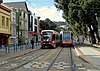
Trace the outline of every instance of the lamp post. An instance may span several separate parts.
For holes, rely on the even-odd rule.
[[[18,7],[18,47],[19,45],[19,37],[20,33],[19,35],[20,27],[20,9]]]

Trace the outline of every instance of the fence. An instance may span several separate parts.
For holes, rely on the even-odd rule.
[[[4,45],[0,45],[0,55],[7,54],[12,52],[16,52],[24,49],[30,48],[28,45],[28,43],[23,43],[19,44],[14,44]]]

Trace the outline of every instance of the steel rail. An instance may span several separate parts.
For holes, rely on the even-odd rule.
[[[74,63],[73,58],[72,47],[70,47],[70,53],[71,65],[71,71],[76,71],[76,64]]]
[[[3,60],[3,61],[7,61],[7,63],[4,63],[4,64],[0,64],[0,67],[2,67],[4,65],[9,63],[12,62],[11,60],[16,61],[14,60],[15,58],[22,57],[27,55],[30,55],[30,53],[33,54],[36,52],[39,51],[39,49],[36,50],[34,50],[34,52],[33,51],[31,51],[22,55],[19,55],[19,56],[13,56],[13,57]],[[21,59],[21,58],[20,59]],[[2,61],[2,60],[1,60]]]
[[[51,67],[58,57],[61,52],[63,48],[61,48],[58,53],[57,55],[53,60],[49,66],[46,70],[47,71],[49,71]]]
[[[16,67],[9,70],[7,71],[15,71],[19,68],[31,62],[41,56],[53,50],[49,50],[45,52],[44,52],[41,54],[30,60]]]

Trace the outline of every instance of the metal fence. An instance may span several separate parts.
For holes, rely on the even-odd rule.
[[[23,43],[19,44],[12,44],[4,45],[0,45],[0,55],[7,54],[12,52],[16,52],[24,49],[30,48],[28,45],[28,43]]]

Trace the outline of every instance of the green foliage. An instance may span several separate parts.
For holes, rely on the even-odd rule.
[[[19,40],[23,41],[21,42],[24,43],[25,43],[25,39],[26,39],[24,35],[20,36]]]
[[[57,24],[54,23],[49,19],[48,18],[44,21],[40,20],[40,29],[43,30],[49,29],[50,30],[55,30],[59,32],[60,32],[61,29],[60,28]]]
[[[59,8],[63,10],[63,16],[65,20],[66,18],[66,22],[67,20],[69,24],[69,28],[72,30],[74,34],[79,35],[77,34],[82,34],[87,35],[88,31],[87,33],[87,26],[88,28],[91,24],[93,27],[95,32],[96,30],[97,32],[97,25],[95,13],[99,13],[98,14],[100,13],[99,9],[100,11],[100,0],[58,0],[54,1],[57,3],[55,4],[57,8]],[[65,2],[67,1],[67,3]],[[66,5],[66,9],[65,7]]]

